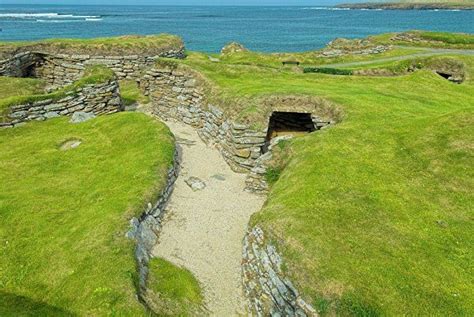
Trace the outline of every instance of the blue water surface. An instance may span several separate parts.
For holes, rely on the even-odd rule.
[[[0,41],[34,40],[48,38],[84,38],[131,34],[153,34],[165,32],[180,35],[184,39],[188,49],[209,52],[216,52],[229,41],[238,41],[253,50],[270,52],[285,51],[306,51],[320,48],[335,37],[358,38],[374,34],[415,29],[442,31],[474,33],[474,11],[393,10],[337,10],[326,7],[240,7],[215,6],[211,7],[194,6],[81,6],[27,5],[0,5]]]

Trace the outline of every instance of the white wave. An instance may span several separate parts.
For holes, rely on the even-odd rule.
[[[301,9],[305,10],[326,10],[329,8],[325,7],[306,7]]]
[[[60,15],[57,13],[1,13],[0,15],[0,19],[1,17],[20,18],[25,18],[44,17],[54,17]]]
[[[328,7],[308,7],[304,8],[301,9],[305,10],[322,10],[339,11],[344,11],[351,10],[350,8],[346,8]]]
[[[0,13],[0,19],[2,18],[6,18],[29,19],[36,18],[51,19],[75,19],[100,18],[100,16],[82,15],[67,14],[53,13]]]
[[[79,15],[75,16],[77,15],[73,15],[70,17],[77,18],[92,19],[97,19],[102,17],[100,16],[89,16],[85,15],[81,16]]]
[[[100,18],[86,18],[85,21],[101,21],[104,19]]]
[[[36,22],[41,23],[75,23],[83,21],[86,21],[84,20],[79,20],[75,19],[71,20],[59,19],[61,20],[47,19],[36,19]]]

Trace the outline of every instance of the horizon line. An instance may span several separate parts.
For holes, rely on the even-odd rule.
[[[60,6],[156,6],[179,7],[193,7],[197,6],[202,7],[260,7],[272,7],[276,6],[285,7],[331,7],[337,4],[319,5],[299,5],[277,4],[269,4],[263,5],[255,4],[247,4],[243,5],[235,4],[182,4],[67,4],[45,3],[5,3],[1,5],[9,5],[13,6],[20,5],[37,5]]]

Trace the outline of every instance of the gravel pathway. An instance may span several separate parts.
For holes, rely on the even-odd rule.
[[[264,201],[263,197],[244,192],[245,175],[234,173],[225,162],[217,150],[207,146],[199,137],[194,129],[181,123],[166,122],[176,137],[178,145],[182,148],[182,164],[180,173],[168,205],[159,241],[153,252],[155,257],[161,257],[190,270],[200,282],[204,292],[206,307],[212,316],[233,316],[245,314],[243,291],[241,285],[241,263],[242,241],[250,215],[261,208]],[[206,184],[203,188],[199,180]],[[194,182],[194,190],[189,186]]]

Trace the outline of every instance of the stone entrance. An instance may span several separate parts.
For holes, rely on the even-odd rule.
[[[315,131],[317,129],[313,121],[311,113],[285,112],[276,111],[270,116],[265,145],[264,145],[262,149],[264,153],[268,150],[268,146],[273,138],[286,135],[293,136],[301,135]]]
[[[463,82],[463,80],[462,76],[456,75],[456,74],[439,71],[436,71],[436,75],[437,74],[445,79],[450,81],[454,83],[458,83],[459,84]]]

